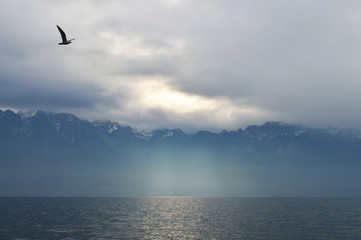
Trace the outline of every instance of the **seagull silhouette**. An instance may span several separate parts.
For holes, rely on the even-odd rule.
[[[66,45],[71,43],[71,41],[75,40],[75,38],[68,40],[67,40],[65,32],[57,25],[57,27],[60,33],[62,38],[62,42],[58,44],[61,45]]]

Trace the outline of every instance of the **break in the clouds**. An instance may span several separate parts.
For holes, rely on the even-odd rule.
[[[179,127],[185,129],[233,129],[253,123],[261,123],[267,120],[275,120],[312,125],[334,125],[360,127],[361,112],[358,107],[361,100],[361,6],[360,1],[292,1],[278,0],[274,1],[198,0],[144,0],[104,1],[87,0],[58,2],[43,0],[34,3],[18,0],[5,0],[0,3],[0,107],[24,110],[39,109],[57,112],[66,111],[91,119],[108,119],[143,129],[162,127]],[[56,25],[60,25],[70,38],[77,38],[71,45],[57,46],[61,40]]]

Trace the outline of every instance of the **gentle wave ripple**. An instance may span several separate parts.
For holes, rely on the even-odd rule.
[[[165,198],[15,198],[2,197],[0,201],[0,239],[297,239],[361,239],[361,199],[313,199],[219,198],[179,198],[175,197]]]

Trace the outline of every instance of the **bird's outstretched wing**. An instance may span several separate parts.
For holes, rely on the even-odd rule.
[[[57,27],[61,35],[62,39],[63,42],[67,42],[67,40],[65,32],[57,25]]]

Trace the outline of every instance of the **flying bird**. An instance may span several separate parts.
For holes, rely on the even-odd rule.
[[[71,43],[71,41],[75,40],[75,38],[68,40],[67,40],[65,32],[57,25],[57,27],[60,33],[62,38],[62,42],[58,44],[61,45],[66,45]]]

